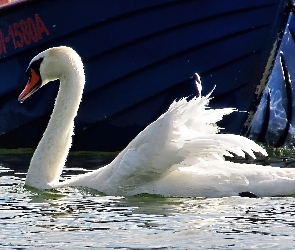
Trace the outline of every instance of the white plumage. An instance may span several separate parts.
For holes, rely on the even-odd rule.
[[[217,109],[207,108],[211,97],[207,96],[195,97],[189,100],[183,99],[173,102],[167,111],[147,127],[108,165],[95,171],[80,175],[64,182],[59,182],[59,177],[69,151],[73,126],[73,120],[76,115],[81,98],[84,84],[84,73],[81,60],[74,50],[67,47],[55,47],[41,53],[33,59],[30,65],[39,58],[43,58],[40,68],[41,78],[44,84],[53,78],[59,78],[61,82],[59,91],[52,117],[32,159],[25,184],[41,189],[58,187],[67,185],[74,186],[83,186],[96,189],[108,195],[133,195],[141,193],[159,194],[166,196],[189,196],[218,197],[236,195],[242,192],[252,192],[259,196],[286,195],[295,193],[295,171],[291,169],[282,169],[274,167],[235,163],[225,160],[223,156],[231,156],[236,155],[244,157],[246,153],[255,158],[254,152],[266,155],[265,150],[252,141],[241,136],[229,134],[219,134],[220,129],[216,124],[224,116],[236,110],[231,108]],[[197,86],[201,91],[201,83],[197,79]],[[55,69],[59,69],[58,77],[56,77]],[[56,157],[56,151],[62,152]],[[54,70],[50,65],[56,65]],[[58,135],[64,134],[64,138]]]

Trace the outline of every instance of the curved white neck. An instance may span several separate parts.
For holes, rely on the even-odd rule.
[[[81,65],[74,65],[70,64],[66,70],[64,75],[60,77],[60,86],[52,114],[47,127],[39,144],[33,155],[27,175],[26,180],[26,184],[40,189],[52,188],[59,182],[59,178],[62,172],[71,145],[74,125],[74,119],[76,116],[82,96],[85,80],[83,68],[79,67]]]

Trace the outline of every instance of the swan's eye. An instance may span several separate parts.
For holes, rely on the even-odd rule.
[[[40,66],[44,58],[42,57],[37,60],[32,62],[31,63],[28,68],[26,72],[26,76],[29,78],[33,77],[32,76],[32,72],[31,72],[32,70],[38,74],[39,76],[40,74]]]
[[[31,68],[28,68],[26,72],[26,76],[29,78],[31,78]]]

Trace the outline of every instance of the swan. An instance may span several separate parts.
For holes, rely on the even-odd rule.
[[[254,142],[242,136],[230,134],[220,134],[220,129],[216,124],[224,116],[236,110],[232,108],[209,109],[210,95],[194,97],[189,100],[185,98],[173,102],[168,110],[136,136],[125,149],[121,151],[111,163],[94,171],[79,175],[62,182],[59,181],[70,148],[73,134],[74,122],[82,96],[85,80],[83,64],[79,55],[70,47],[61,46],[47,49],[33,58],[28,67],[26,74],[29,79],[27,84],[17,99],[22,102],[47,83],[56,79],[60,79],[60,85],[52,114],[47,127],[32,157],[25,181],[25,185],[43,190],[67,186],[79,186],[93,188],[107,195],[126,196],[144,193],[167,196],[221,197],[238,195],[245,192],[251,192],[258,196],[289,195],[295,193],[295,169],[283,169],[276,167],[237,163],[226,160],[225,156],[231,157],[235,155],[245,157],[245,153],[255,158],[254,152],[267,156],[266,151]],[[197,75],[196,84],[200,93],[202,86],[200,80]]]

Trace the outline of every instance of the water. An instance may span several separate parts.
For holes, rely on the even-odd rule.
[[[252,198],[233,197],[213,199],[197,198],[165,198],[157,196],[116,197],[104,196],[92,190],[79,188],[65,188],[54,191],[43,192],[26,189],[23,185],[31,154],[0,154],[0,249],[149,249],[293,249],[295,242],[295,201],[293,197],[282,197]],[[82,167],[94,168],[101,166],[110,161],[113,156],[105,155],[72,155],[67,163],[67,168],[63,174],[64,178],[77,173],[88,171]],[[273,156],[269,159],[261,159],[260,163],[291,167],[295,165],[295,158],[290,151],[287,155]]]

